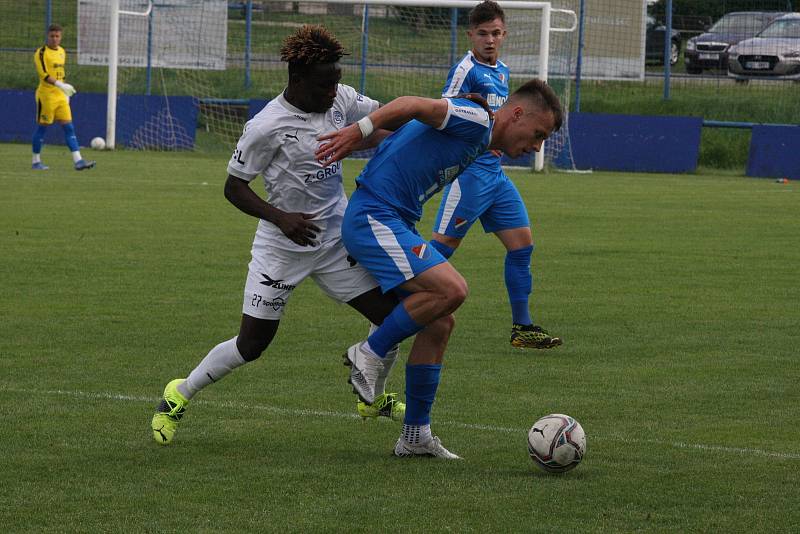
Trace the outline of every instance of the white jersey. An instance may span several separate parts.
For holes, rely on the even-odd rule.
[[[291,105],[281,93],[245,125],[243,133],[229,162],[227,170],[230,175],[251,182],[259,173],[263,176],[269,203],[282,211],[313,214],[312,222],[320,228],[316,240],[321,244],[341,238],[341,223],[347,202],[342,182],[342,163],[338,162],[325,166],[315,159],[314,154],[321,143],[316,138],[324,133],[340,129],[359,120],[379,107],[379,103],[358,93],[350,86],[339,84],[333,107],[324,113],[306,113]],[[273,247],[294,251],[308,251],[310,247],[303,247],[294,243],[275,225],[260,219],[254,242],[261,242]]]

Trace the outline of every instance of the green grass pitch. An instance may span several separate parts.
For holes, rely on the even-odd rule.
[[[535,234],[533,318],[566,341],[562,347],[546,352],[522,352],[508,347],[509,317],[502,275],[503,250],[497,239],[475,227],[452,262],[470,284],[471,295],[458,313],[433,414],[433,431],[465,461],[398,460],[389,456],[400,426],[387,421],[361,423],[339,354],[366,333],[366,323],[349,308],[332,303],[309,281],[295,292],[276,340],[261,359],[201,393],[190,406],[173,447],[161,448],[150,440],[149,419],[167,380],[186,375],[213,345],[236,334],[254,220],[238,212],[221,195],[228,155],[85,151],[99,166],[77,174],[64,147],[46,147],[47,172],[31,172],[28,145],[0,145],[0,451],[0,519],[6,532],[184,531],[367,532],[407,531],[508,532],[797,532],[800,528],[800,432],[798,422],[800,363],[800,192],[797,184],[729,175],[544,174],[512,173],[529,207]],[[524,435],[535,419],[553,411],[576,417],[586,430],[589,449],[582,465],[562,477],[539,473],[527,455]],[[437,202],[433,200],[419,229],[428,234]],[[392,389],[403,392],[403,365],[390,378]],[[345,164],[348,189],[361,162]]]

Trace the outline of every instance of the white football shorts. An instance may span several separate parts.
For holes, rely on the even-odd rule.
[[[243,313],[256,318],[274,320],[278,320],[283,316],[284,309],[296,287],[307,277],[311,277],[328,296],[338,302],[346,302],[378,286],[373,277],[350,257],[341,241],[336,240],[303,252],[282,250],[263,243],[253,243],[252,256],[244,292]]]

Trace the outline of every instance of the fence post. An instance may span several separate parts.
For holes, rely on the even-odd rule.
[[[245,78],[244,82],[245,88],[251,88],[251,43],[252,37],[251,33],[252,29],[252,0],[248,0],[246,6],[246,23],[245,46]]]
[[[579,10],[578,43],[578,48],[576,60],[575,87],[575,102],[573,111],[580,112],[581,94],[581,87],[582,65],[584,42],[584,24],[585,0],[581,0]]]
[[[665,35],[664,42],[664,93],[663,100],[670,100],[670,90],[671,80],[670,76],[671,72],[671,67],[670,63],[671,59],[672,37],[672,0],[667,0],[666,5]]]
[[[449,65],[454,65],[457,53],[457,40],[458,8],[451,8],[451,41],[450,60]]]
[[[362,47],[361,70],[360,93],[365,95],[366,89],[366,70],[367,66],[368,44],[369,22],[369,4],[364,4],[362,20]]]
[[[146,95],[151,95],[152,71],[152,42],[153,20],[153,10],[148,15],[147,45],[147,54],[146,77]]]
[[[45,39],[47,35],[47,31],[52,21],[52,0],[47,0],[45,7]]]

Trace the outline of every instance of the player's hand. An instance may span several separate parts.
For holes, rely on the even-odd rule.
[[[77,92],[75,88],[70,84],[60,81],[56,81],[54,85],[60,89],[67,97],[71,97]]]
[[[459,98],[466,99],[478,104],[489,114],[489,118],[492,119],[494,118],[494,113],[486,100],[481,94],[477,93],[460,93],[453,98]]]
[[[285,213],[277,220],[276,224],[284,234],[295,243],[301,246],[315,246],[318,244],[315,240],[320,228],[308,220],[315,216],[311,214],[297,213]]]
[[[315,158],[322,164],[326,166],[343,159],[359,146],[363,140],[363,136],[361,130],[358,125],[354,123],[342,129],[321,135],[317,139],[322,142],[315,154]]]

